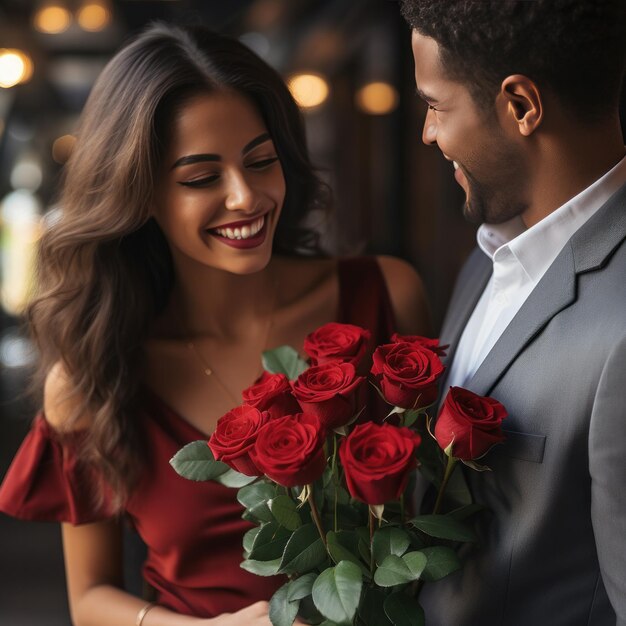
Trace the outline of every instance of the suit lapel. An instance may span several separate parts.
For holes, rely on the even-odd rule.
[[[467,385],[473,392],[487,396],[511,364],[531,341],[536,337],[555,315],[575,301],[577,274],[602,268],[612,253],[626,237],[626,186],[624,186],[579,229],[563,249],[494,346]]]
[[[557,258],[527,299],[519,311],[502,334],[467,385],[473,391],[481,395],[488,395],[501,376],[524,348],[533,339],[556,314],[571,304],[576,297],[574,264],[571,248],[568,244]]]
[[[463,331],[488,282],[492,272],[492,261],[477,247],[473,252],[459,276],[453,299],[450,304],[449,309],[440,334],[442,344],[451,344],[447,355],[443,360],[447,365],[451,364]],[[447,374],[440,387],[445,390]]]

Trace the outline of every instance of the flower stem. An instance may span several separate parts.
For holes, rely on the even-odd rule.
[[[437,514],[439,512],[443,499],[444,494],[448,483],[457,462],[456,458],[448,455],[447,463],[444,474],[444,477],[439,490],[433,511],[433,514]]]
[[[335,486],[334,493],[334,532],[338,532],[338,491],[340,484],[338,473],[336,466],[337,448],[337,435],[333,433],[333,450],[332,465],[331,469],[332,473],[332,478]]]
[[[375,517],[372,512],[368,507],[369,526],[370,540],[370,573],[373,578],[374,574],[375,564],[374,558],[373,545],[373,541],[375,529]]]
[[[314,522],[317,528],[325,548],[328,550],[327,542],[326,537],[324,530],[322,526],[321,519],[314,498],[313,485],[310,483],[309,488],[308,500]]]

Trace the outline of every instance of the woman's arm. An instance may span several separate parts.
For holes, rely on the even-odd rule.
[[[117,522],[100,522],[78,526],[63,524],[63,541],[69,602],[72,621],[75,626],[135,626],[138,614],[147,602],[122,591],[121,528]],[[258,602],[234,614],[224,614],[212,619],[195,618],[178,614],[159,606],[152,608],[144,618],[141,626],[270,626],[267,602]]]
[[[146,606],[146,601],[123,591],[122,524],[113,520],[74,526],[65,522],[62,526],[63,546],[70,612],[74,626],[136,626],[140,610]],[[225,614],[209,619],[197,618],[178,614],[157,605],[149,611],[142,620],[142,626],[270,626],[267,602],[258,602],[233,614]],[[68,378],[61,365],[57,364],[52,369],[46,380],[44,395],[44,414],[53,428],[63,428],[65,421],[79,405],[77,399],[68,393]],[[76,427],[88,427],[89,419],[80,417]]]
[[[414,334],[426,336],[431,336],[432,330],[431,315],[424,288],[421,278],[412,266],[405,261],[394,257],[384,256],[378,256],[377,260],[386,282],[395,316],[398,333],[407,335]]]

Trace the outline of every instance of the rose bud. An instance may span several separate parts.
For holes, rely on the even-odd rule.
[[[326,465],[326,460],[323,448],[325,440],[325,431],[318,418],[314,415],[300,413],[275,419],[268,423],[259,433],[252,456],[256,465],[272,480],[285,487],[301,486],[312,483],[322,475]]]
[[[431,350],[440,357],[446,356],[446,350],[449,348],[449,344],[443,345],[439,345],[439,338],[429,338],[417,335],[401,335],[396,333],[391,336],[391,343],[407,343],[420,345]]]
[[[373,422],[357,425],[353,430],[341,443],[339,453],[344,470],[348,489],[352,497],[373,506],[399,499],[407,484],[410,473],[417,465],[416,449],[421,441],[420,435],[409,429],[385,423],[380,425]]]
[[[380,387],[383,395],[390,404],[406,409],[424,408],[436,401],[438,393],[438,381],[445,369],[439,357],[430,349],[415,343],[408,343],[404,342],[384,345],[377,348],[373,356],[373,366],[371,371]]]
[[[317,415],[326,429],[331,430],[347,424],[356,414],[360,409],[363,402],[362,391],[365,378],[356,375],[355,367],[351,363],[329,362],[311,367],[303,372],[293,384],[293,392],[303,412]]]
[[[271,418],[279,417],[296,413],[300,411],[300,406],[293,396],[292,391],[291,384],[287,376],[281,373],[272,374],[268,372],[264,372],[261,376],[254,384],[243,391],[242,396],[245,404],[252,406],[261,411],[268,411]]]
[[[458,387],[451,387],[440,410],[435,426],[434,435],[440,447],[445,451],[452,442],[452,448],[450,456],[467,461],[478,459],[486,454],[492,446],[503,441],[504,437],[501,428],[501,422],[508,415],[505,407],[499,402],[493,398],[480,396],[468,390]]]
[[[304,350],[311,358],[312,365],[320,365],[330,361],[338,361],[351,363],[357,368],[362,359],[367,355],[372,332],[358,326],[333,322],[324,325],[308,335],[304,342]]]
[[[258,476],[262,473],[251,458],[250,453],[254,447],[259,432],[269,419],[269,414],[247,405],[242,405],[231,410],[218,420],[215,431],[209,439],[208,444],[216,460],[222,461],[237,471],[249,476]]]

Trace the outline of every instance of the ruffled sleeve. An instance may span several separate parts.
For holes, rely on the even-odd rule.
[[[114,516],[111,504],[111,494],[105,490],[104,503],[97,507],[95,503],[95,496],[103,483],[94,470],[79,462],[77,456],[77,449],[85,435],[79,431],[62,435],[56,432],[40,413],[36,418],[31,429],[18,451],[0,487],[0,511],[17,518],[28,520],[65,522],[79,524],[105,520]]]

